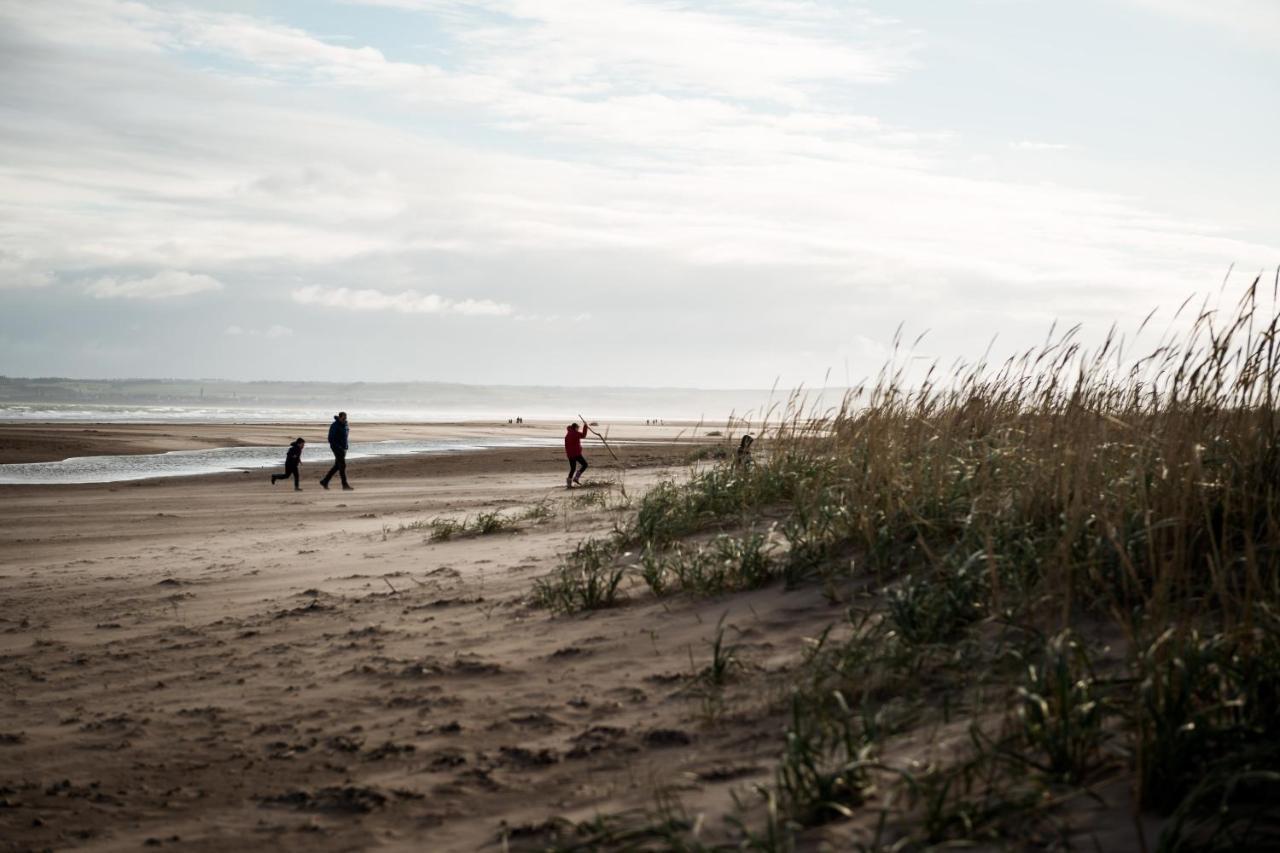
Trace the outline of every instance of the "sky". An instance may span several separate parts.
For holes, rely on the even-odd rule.
[[[1273,153],[1280,135],[1280,4],[1270,0],[705,0],[224,0],[0,0],[0,374],[12,376],[146,377],[742,388],[855,383],[880,369],[900,325],[920,360],[974,357],[1042,342],[1051,325],[1083,324],[1085,341],[1137,326],[1152,308],[1169,314],[1189,295],[1272,275],[1280,260],[1280,173]]]

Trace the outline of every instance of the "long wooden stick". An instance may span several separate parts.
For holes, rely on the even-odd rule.
[[[620,466],[621,462],[609,446],[604,436],[596,430],[589,426],[586,418],[579,412],[579,417],[589,432],[593,433],[602,440],[604,446],[616,463],[617,462]]]

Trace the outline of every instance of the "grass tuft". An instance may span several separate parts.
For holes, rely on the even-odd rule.
[[[554,572],[534,583],[533,600],[535,604],[561,614],[575,613],[611,607],[618,603],[620,596],[619,588],[626,570],[615,564],[618,554],[616,542],[608,539],[588,539],[578,544]]]

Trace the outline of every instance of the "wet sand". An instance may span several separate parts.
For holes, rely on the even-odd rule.
[[[579,617],[553,617],[528,603],[532,584],[585,536],[607,534],[617,517],[607,507],[680,470],[692,450],[687,443],[618,447],[619,462],[589,442],[591,488],[566,492],[563,454],[555,447],[354,461],[349,467],[355,492],[319,489],[328,454],[304,464],[304,492],[268,484],[266,471],[88,486],[0,486],[0,849],[186,850],[491,850],[536,848],[547,821],[653,807],[655,791],[677,792],[689,810],[728,813],[735,790],[749,802],[752,783],[767,782],[779,743],[782,671],[802,654],[805,641],[840,614],[815,589],[784,593],[776,588],[722,598],[657,602],[636,587],[623,607]],[[709,708],[689,677],[710,658],[709,645],[722,614],[752,679],[727,687],[722,710]],[[429,543],[426,522],[496,510],[515,515],[545,504],[547,518],[521,521],[518,531]],[[172,440],[225,443],[229,425],[146,429],[106,427],[87,444],[171,449]],[[267,425],[252,440],[289,436],[296,427]]]
[[[139,424],[61,422],[37,424],[18,421],[0,422],[0,464],[55,461],[78,456],[146,453],[248,446],[279,446],[282,460],[285,447],[296,437],[306,438],[312,460],[326,453],[328,423],[234,423],[194,424],[178,422]],[[442,438],[546,438],[554,440],[563,435],[565,424],[558,422],[528,422],[518,425],[501,422],[433,423],[362,423],[352,422],[352,440],[361,442]],[[693,441],[718,427],[687,422],[674,422],[663,426],[638,424],[600,425],[607,438],[650,440]]]

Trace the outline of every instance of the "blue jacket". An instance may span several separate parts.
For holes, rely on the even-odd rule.
[[[340,421],[336,416],[328,431],[328,442],[332,450],[348,450],[348,445],[349,425]]]

